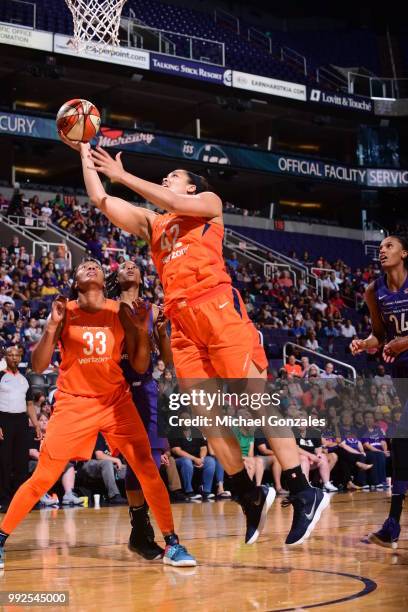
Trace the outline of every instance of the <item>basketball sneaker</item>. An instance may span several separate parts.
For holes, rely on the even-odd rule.
[[[131,551],[135,552],[147,560],[157,560],[162,558],[165,550],[155,542],[155,537],[154,530],[151,524],[146,504],[145,504],[137,509],[133,509],[129,508],[129,514],[131,521],[132,530],[129,538],[128,547]]]
[[[290,496],[281,503],[284,508],[289,505],[293,505],[294,514],[290,531],[285,542],[288,545],[295,545],[303,543],[310,535],[320,518],[323,510],[330,504],[330,496],[319,488],[310,487],[294,495]]]
[[[254,490],[244,496],[239,502],[246,517],[246,525],[245,544],[252,544],[256,542],[264,527],[267,514],[276,496],[276,492],[274,488],[264,485],[256,487]]]
[[[177,536],[173,534],[173,535],[168,538],[166,538],[168,543],[167,544],[164,552],[163,561],[164,564],[169,565],[176,567],[192,567],[197,565],[196,559],[189,553],[184,546],[180,545]]]
[[[71,491],[69,493],[65,493],[62,500],[62,505],[71,505],[69,506],[76,505],[83,505],[83,500],[77,496]]]
[[[4,567],[4,556],[5,558],[4,547],[2,546],[0,546],[0,569],[3,569]]]
[[[368,541],[384,547],[389,548],[396,549],[398,546],[398,541],[401,530],[399,523],[395,519],[391,517],[386,519],[381,529],[368,535],[367,537]]]

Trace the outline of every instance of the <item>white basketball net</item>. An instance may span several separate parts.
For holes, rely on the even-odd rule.
[[[73,16],[74,28],[74,44],[78,52],[82,49],[86,43],[91,41],[101,46],[97,47],[101,52],[108,46],[119,46],[119,31],[121,12],[126,0],[65,0]]]

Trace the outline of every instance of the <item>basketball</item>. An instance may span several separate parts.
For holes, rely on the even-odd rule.
[[[93,139],[99,131],[100,123],[100,113],[94,104],[84,99],[72,99],[62,105],[57,114],[56,121],[58,131],[61,131],[69,140],[78,141],[85,143]]]

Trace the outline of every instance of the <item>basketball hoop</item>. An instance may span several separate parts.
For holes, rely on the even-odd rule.
[[[121,12],[126,0],[65,0],[73,16],[74,28],[74,35],[73,40],[75,48],[79,51],[89,42],[95,43],[100,52],[111,46],[119,46],[119,31]]]

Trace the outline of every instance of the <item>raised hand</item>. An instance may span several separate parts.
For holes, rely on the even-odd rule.
[[[120,309],[132,323],[135,326],[141,329],[147,330],[150,314],[153,305],[149,302],[145,302],[142,298],[138,298],[136,301],[132,302],[132,308],[127,304],[123,302],[120,303]]]
[[[125,172],[123,166],[121,159],[121,152],[118,152],[113,159],[103,148],[98,146],[96,149],[92,149],[90,153],[95,169],[109,178],[111,182],[120,182],[121,178]]]
[[[83,143],[79,141],[73,141],[69,139],[64,135],[62,131],[59,131],[58,134],[63,143],[70,147],[72,149],[76,151],[81,153],[81,155],[83,155],[87,153],[90,149],[90,143]]]
[[[51,308],[50,318],[50,322],[56,326],[57,326],[63,321],[65,314],[66,310],[66,306],[68,299],[63,296],[59,295],[54,301]]]

